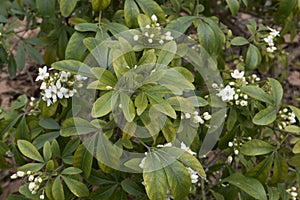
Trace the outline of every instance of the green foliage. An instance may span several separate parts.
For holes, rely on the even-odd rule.
[[[162,1],[148,0],[94,0],[0,1],[0,67],[6,67],[11,77],[24,67],[28,56],[38,65],[45,64],[54,69],[47,71],[52,75],[58,71],[66,73],[67,81],[60,77],[49,94],[43,90],[41,96],[48,97],[29,102],[26,95],[22,95],[0,114],[0,169],[18,168],[17,177],[23,177],[24,183],[19,189],[19,195],[10,195],[7,199],[37,199],[41,198],[58,200],[69,199],[176,199],[287,199],[297,193],[293,186],[299,185],[300,149],[300,109],[295,106],[286,105],[282,102],[284,90],[281,85],[285,72],[279,77],[270,73],[287,65],[288,57],[282,46],[286,34],[294,38],[299,17],[299,1],[280,0],[276,4],[270,0],[270,7],[260,1],[228,0],[217,3],[213,1],[173,0]],[[263,23],[249,19],[242,31],[237,31],[240,27],[231,25],[232,16],[239,19],[240,13],[257,13],[259,9]],[[17,32],[18,23],[12,23],[16,19],[26,19],[25,32],[39,27],[38,35],[30,39]],[[61,87],[57,82],[77,86],[69,97],[59,94]],[[262,72],[273,78],[259,79],[257,72]],[[18,40],[14,47],[9,42],[12,38]],[[214,153],[220,155],[215,158],[209,158]],[[282,26],[280,34],[275,29]],[[271,24],[269,16],[274,18]],[[74,81],[81,78],[85,81]],[[245,35],[235,35],[239,32]]]

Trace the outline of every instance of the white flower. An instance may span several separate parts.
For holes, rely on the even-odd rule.
[[[46,97],[45,95],[44,97],[43,95],[42,100],[47,102],[47,106],[49,107],[52,103],[51,99]]]
[[[150,28],[150,25],[149,24],[144,27],[146,28]]]
[[[47,66],[42,67],[44,68],[39,68],[39,72],[38,76],[35,81],[43,80],[48,77],[49,77],[49,72],[48,74],[47,69],[48,71]]]
[[[157,21],[158,20],[156,15],[154,14],[151,16],[151,20],[156,23]]]
[[[217,87],[218,89],[218,84],[217,83],[213,83],[212,86],[212,88],[216,89]]]
[[[110,86],[106,86],[106,89],[109,90],[114,89]]]
[[[198,182],[199,175],[198,174],[198,173],[189,167],[186,169],[188,169],[191,176],[191,181],[193,184]]]
[[[149,38],[148,41],[150,44],[153,43],[153,39]]]
[[[203,124],[204,123],[203,119],[199,116],[194,116],[194,122],[197,123]]]
[[[140,168],[143,169],[144,169],[145,161],[146,161],[146,157],[144,157],[141,161],[139,165]],[[147,156],[147,152],[145,152],[145,156]]]
[[[239,72],[239,70],[235,69],[233,73],[231,73],[232,78],[239,79],[240,79],[244,77],[244,71]]]
[[[203,118],[206,120],[210,120],[211,119],[211,115],[207,112],[204,112],[203,114]]]
[[[194,152],[182,142],[181,143],[181,149],[185,150],[186,151],[192,155],[196,155],[196,153]]]
[[[34,180],[34,176],[32,175],[31,174],[28,178],[28,181],[31,182]]]
[[[266,50],[268,51],[266,52],[273,53],[276,49],[277,51],[277,48],[273,46],[269,47],[268,46]]]
[[[274,46],[273,36],[269,35],[268,37],[264,38],[264,41],[270,46]]]
[[[68,98],[73,97],[74,93],[75,93],[74,90],[66,89],[66,91],[64,93],[65,98]]]
[[[233,159],[233,157],[232,156],[228,156],[227,161],[228,164],[231,164]]]
[[[296,192],[292,192],[289,194],[293,197],[297,197],[298,195],[298,193]]]
[[[191,115],[190,113],[185,113],[185,117],[186,119],[190,119]]]
[[[239,154],[239,152],[236,148],[236,150],[234,150],[234,154],[237,155]]]
[[[63,71],[62,70],[60,77],[60,81],[63,82],[67,82],[68,80],[69,75],[70,73]]]
[[[47,83],[46,82],[42,82],[41,86],[40,87],[41,90],[45,90],[47,87]]]
[[[16,173],[18,177],[23,177],[25,174],[25,172],[21,171],[17,171],[17,173]]]
[[[225,88],[218,93],[218,96],[221,96],[223,102],[224,101],[233,100],[233,97],[235,93],[234,89],[232,88],[231,88],[228,84]]]
[[[159,42],[161,45],[165,43],[163,42],[165,41],[161,40]]]
[[[234,144],[230,141],[229,143],[228,141],[228,147],[232,147],[233,145]]]
[[[87,77],[80,75],[76,75],[75,77],[77,81],[83,81],[87,79]]]
[[[30,182],[28,186],[28,188],[31,192],[32,191],[36,188],[36,184],[34,182]]]
[[[42,193],[39,197],[39,198],[43,200],[45,197]]]
[[[33,172],[30,171],[25,172],[28,174],[26,175],[29,175]]]
[[[243,99],[240,103],[241,106],[247,106],[248,104],[248,102],[244,100]]]
[[[140,38],[139,37],[138,35],[134,35],[133,38],[134,41],[136,41]]]
[[[160,145],[160,144],[156,146],[160,148],[163,147],[172,147],[172,143],[168,142],[170,143],[163,144],[165,145]]]
[[[276,30],[269,27],[266,27],[271,31],[270,34],[271,36],[275,37],[280,36],[280,32]]]
[[[9,177],[12,179],[17,179],[18,178],[17,174],[14,174]]]

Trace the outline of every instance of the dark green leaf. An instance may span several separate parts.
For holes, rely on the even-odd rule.
[[[67,168],[66,168],[60,173],[64,175],[70,175],[79,174],[83,171],[81,169],[73,167],[69,167]]]
[[[251,44],[250,43],[250,47],[249,45],[246,55],[246,59],[245,64],[247,70],[253,70],[257,68],[261,62],[262,58],[261,59],[261,54],[258,48],[255,46]]]
[[[17,67],[20,71],[21,68],[22,70],[25,64],[25,51],[24,44],[22,43],[18,46],[16,56],[16,63]]]
[[[12,53],[9,57],[8,64],[8,71],[10,76],[13,77],[16,75],[17,67],[17,65],[14,57]]]
[[[27,44],[26,43],[25,48],[27,52],[30,56],[32,58],[39,64],[43,64],[44,62],[43,58],[39,52],[29,44]]]
[[[85,178],[88,178],[90,175],[92,167],[93,157],[93,156],[85,146],[86,145],[81,144],[77,149],[74,154],[73,159],[73,166],[83,170],[83,174]],[[92,145],[93,141],[91,141],[90,145]]]
[[[130,179],[124,179],[121,183],[122,189],[128,193],[129,194],[135,196],[141,196],[145,195],[145,194],[142,188],[135,182]]]
[[[150,17],[154,14],[157,16],[158,20],[158,22],[164,22],[165,20],[165,14],[161,7],[153,0],[136,0],[137,3],[144,13]]]
[[[74,60],[62,60],[64,61],[59,61],[52,64],[51,67],[58,70],[70,72],[74,74],[79,74],[85,76],[94,78],[94,76],[90,71],[90,67],[87,65],[81,62]]]
[[[238,46],[240,46],[244,45],[249,44],[249,41],[243,37],[239,36],[237,37],[236,37],[231,40],[231,45]]]
[[[93,32],[97,32],[99,29],[98,25],[95,23],[80,23],[75,26],[75,30],[81,32],[87,32],[89,31]]]
[[[55,130],[60,129],[60,126],[59,125],[54,119],[50,118],[41,118],[39,122],[39,125],[44,128],[46,129]]]
[[[58,136],[59,138],[60,132],[58,131],[52,131],[54,132],[50,132],[42,134],[35,138],[33,142],[31,143],[38,149],[39,149],[43,146],[46,141],[50,141],[50,142],[57,138]]]
[[[84,56],[87,49],[84,45],[83,43],[83,39],[87,37],[89,35],[86,33],[74,32],[70,39],[66,48],[65,55],[65,59],[70,60],[77,60],[82,61],[84,57],[82,56]]]
[[[274,147],[270,144],[264,141],[256,139],[254,139],[252,140],[247,142],[243,144],[241,148],[240,149],[241,153],[248,156],[253,156],[262,155],[270,153],[274,151]]]
[[[45,142],[45,143],[43,147],[43,154],[45,162],[47,162],[51,159],[52,155],[52,153],[51,146],[49,141]]]
[[[269,82],[270,82],[272,94],[274,103],[275,103],[275,107],[279,106],[281,102],[283,94],[283,89],[280,83],[276,80],[272,78],[268,78]]]
[[[239,1],[237,0],[226,0],[226,2],[232,14],[232,15],[236,15],[238,13],[240,5],[239,6]]]
[[[263,200],[267,200],[267,198],[266,193],[262,184],[256,179],[248,177],[245,177],[244,175],[237,173],[235,173],[231,175],[223,180],[224,182],[228,182],[233,185],[239,188],[248,194],[256,199]]]
[[[274,157],[274,155],[272,154],[266,158],[262,161],[256,165],[246,173],[246,175],[252,177],[256,178],[261,182],[263,183],[266,182],[266,181],[269,176],[271,169]]]

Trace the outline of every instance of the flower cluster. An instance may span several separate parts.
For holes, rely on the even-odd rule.
[[[29,191],[33,194],[37,194],[39,192],[41,184],[42,184],[43,180],[43,178],[41,174],[32,172],[31,171],[27,171],[26,173],[22,171],[17,171],[15,174],[11,175],[10,179],[24,178],[22,177],[28,176],[27,180],[28,180],[29,183],[28,186]],[[44,199],[45,198],[44,191],[45,190],[41,190],[39,198],[42,199]]]
[[[293,187],[290,188],[286,190],[287,194],[288,192],[289,194],[290,195],[292,200],[296,200],[298,196],[297,189],[297,188],[293,186]]]
[[[207,121],[211,119],[211,115],[207,112],[205,112],[201,115],[200,116],[198,111],[196,111],[192,113],[182,113],[181,118],[182,119],[192,119],[193,122],[196,123],[204,124],[206,120]]]
[[[244,141],[243,139],[239,141],[235,138],[234,137],[233,141],[229,141],[228,143],[228,147],[233,149],[233,151],[235,155],[239,155],[239,147],[241,147],[243,145]],[[233,158],[231,157],[233,156],[229,156],[227,160],[227,162],[230,164],[231,163]],[[247,138],[245,139],[249,141],[253,139],[251,137],[247,137],[249,138]]]
[[[145,29],[143,29],[142,37],[143,35],[143,41],[146,41],[146,44],[154,44],[158,43],[161,45],[165,43],[166,41],[170,41],[174,39],[171,32],[169,31],[162,31],[161,25],[156,21],[158,21],[157,16],[153,14],[151,17],[151,24],[146,25]],[[139,35],[134,35],[133,38],[134,41],[139,41],[140,37]]]
[[[231,73],[231,77],[235,80],[230,82],[229,83],[229,84],[224,87],[221,83],[221,85],[218,85],[215,83],[211,86],[215,89],[219,91],[217,94],[222,100],[222,101],[231,103],[232,104],[239,105],[243,107],[248,105],[248,100],[247,102],[248,97],[246,94],[242,93],[240,89],[239,88],[243,86],[248,84],[248,81],[247,81],[243,71],[240,72],[240,71],[236,69]]]
[[[48,69],[45,65],[43,68],[39,68],[39,72],[38,76],[35,81],[39,81],[40,80],[44,82],[42,82],[40,88],[42,90],[41,95],[42,93],[42,100],[46,102],[48,107],[49,106],[55,103],[60,99],[66,98],[66,99],[70,98],[76,93],[76,89],[74,89],[75,84],[76,80],[78,83],[77,87],[82,87],[82,81],[86,80],[87,78],[80,75],[73,75],[68,72],[62,71],[58,73],[54,73],[54,74],[50,76]]]
[[[274,44],[274,38],[281,35],[279,34],[280,32],[276,30],[269,27],[267,28],[271,31],[270,32],[267,37],[264,38],[264,40],[268,45],[267,50],[266,48],[267,52],[272,53],[276,50],[277,50],[277,49]]]
[[[280,119],[279,120],[280,122],[278,124],[278,128],[282,130],[283,129],[287,126],[291,125],[295,123],[296,123],[295,114],[287,108],[285,108],[279,111],[279,115]]]

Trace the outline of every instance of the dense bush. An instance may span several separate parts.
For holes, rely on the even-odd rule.
[[[300,140],[299,132],[300,108],[282,103],[283,91],[280,81],[285,79],[288,66],[288,57],[281,45],[285,43],[284,36],[289,34],[292,41],[297,33],[300,4],[297,0],[263,1],[232,0],[218,1],[171,0],[167,1],[141,0],[112,1],[108,0],[37,0],[11,1],[5,0],[0,3],[4,5],[0,16],[1,50],[0,62],[13,77],[25,64],[28,55],[38,63],[36,83],[40,85],[40,96],[28,99],[25,94],[20,96],[1,114],[0,129],[1,138],[0,165],[1,169],[11,169],[17,165],[17,172],[12,172],[11,179],[20,178],[24,180],[18,194],[11,194],[8,199],[132,199],[264,199],[297,199],[298,193]],[[37,37],[27,38],[14,31],[17,26],[14,22],[17,18],[26,22],[24,31],[39,28]],[[10,37],[18,41],[16,49],[10,47]],[[246,13],[252,17],[246,21],[240,16]]]

